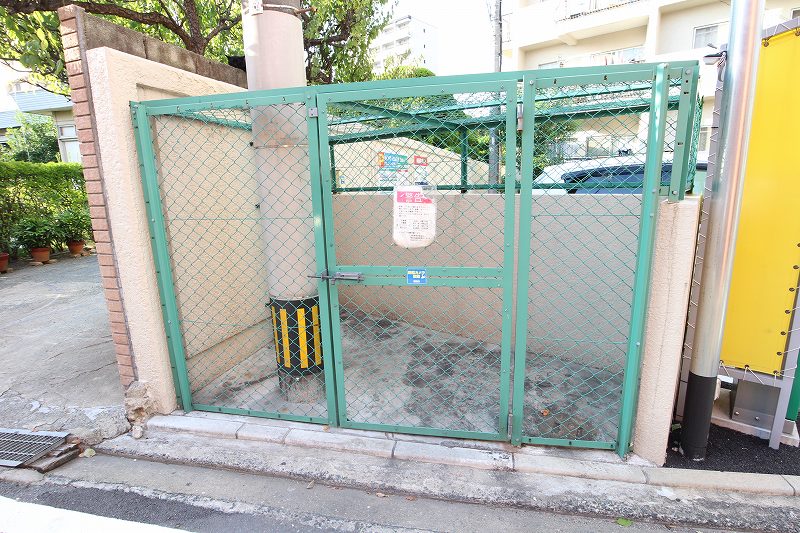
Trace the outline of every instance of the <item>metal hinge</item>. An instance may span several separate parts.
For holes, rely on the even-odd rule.
[[[317,107],[309,107],[308,110],[308,117],[313,118],[319,117],[318,116],[319,112]]]
[[[333,285],[337,281],[364,281],[364,275],[359,272],[337,272],[329,275],[327,269],[319,274],[306,276],[306,277],[330,281]]]

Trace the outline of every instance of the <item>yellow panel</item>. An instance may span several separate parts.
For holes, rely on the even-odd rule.
[[[321,339],[318,306],[312,306],[312,321],[313,339],[315,363],[317,365],[322,365]]]
[[[789,290],[797,286],[799,272],[795,268],[800,262],[800,126],[800,40],[793,31],[771,38],[768,46],[761,48],[741,214],[721,358],[726,365],[768,373],[781,372],[789,324],[795,293]]]
[[[284,367],[289,368],[291,367],[290,344],[288,330],[288,324],[287,313],[286,309],[280,309],[280,317],[282,332],[283,347],[284,361]]]
[[[301,368],[308,368],[309,365],[306,332],[305,309],[300,307],[297,312],[298,325],[299,345],[300,352]]]

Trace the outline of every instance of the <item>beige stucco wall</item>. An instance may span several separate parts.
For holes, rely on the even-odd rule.
[[[701,203],[699,198],[692,197],[678,203],[662,202],[657,224],[650,293],[647,314],[639,391],[639,399],[634,432],[633,451],[639,456],[659,465],[664,464],[679,376],[686,317],[688,306],[697,231]]]
[[[532,50],[522,51],[522,69],[538,69],[540,64],[564,59],[568,67],[571,59],[577,58],[587,59],[580,66],[588,65],[588,55],[595,53],[601,53],[614,50],[644,45],[646,36],[646,26],[639,27],[579,40],[575,45],[570,45],[561,43]]]
[[[263,326],[267,314],[264,304],[268,298],[265,251],[258,205],[262,203],[255,178],[254,151],[250,145],[251,135],[248,131],[171,116],[161,116],[154,120],[154,138],[161,188],[161,196],[171,254],[175,293],[182,324],[187,365],[193,390],[197,390],[235,364],[257,351],[268,337]],[[226,110],[220,113],[228,120],[248,121],[249,117],[244,113]]]
[[[714,2],[701,5],[696,5],[686,9],[662,12],[658,49],[658,53],[668,53],[691,49],[693,45],[694,33],[695,28],[715,24],[720,24],[720,44],[727,42],[728,23],[730,19],[730,5],[720,2]],[[800,7],[796,0],[768,0],[765,4],[763,27],[767,28],[790,19],[791,10]]]
[[[238,87],[106,48],[87,50],[89,70],[103,174],[105,182],[109,218],[120,281],[120,287],[125,299],[126,315],[139,378],[148,384],[157,410],[163,414],[176,408],[175,396],[152,255],[129,106],[130,101],[231,92],[243,90]]]

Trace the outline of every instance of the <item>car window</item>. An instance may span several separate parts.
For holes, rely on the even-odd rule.
[[[569,188],[567,192],[576,193],[641,193],[641,188],[644,181],[645,164],[613,166],[580,171],[569,172],[562,175],[564,182],[568,184],[572,183],[578,185],[574,188]],[[670,181],[672,168],[672,163],[662,164],[661,185],[668,185]]]

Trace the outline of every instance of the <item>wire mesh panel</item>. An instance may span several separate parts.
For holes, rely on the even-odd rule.
[[[334,314],[334,332],[339,334],[337,356],[340,423],[352,427],[378,427],[420,433],[501,438],[507,433],[510,321],[514,198],[517,154],[516,135],[517,80],[502,83],[373,93],[332,95],[319,107],[324,118],[329,169],[333,180],[329,197],[335,264],[329,255],[329,270],[357,273],[362,280],[337,282],[330,290],[338,307]],[[393,237],[398,215],[393,211],[402,186],[416,186],[435,206],[435,238],[424,247],[407,247]]]
[[[151,120],[161,212],[164,223],[177,319],[173,336],[179,336],[192,408],[245,413],[308,420],[328,421],[320,322],[324,312],[319,305],[316,280],[308,278],[317,272],[313,220],[311,163],[306,106],[300,103],[265,105],[241,105],[216,110],[214,106],[156,114]]]
[[[669,188],[676,135],[676,112],[663,117],[665,142],[649,147],[650,119],[654,96],[653,78],[609,82],[598,76],[596,81],[570,83],[568,79],[538,80],[528,97],[534,99],[535,124],[523,134],[532,136],[533,156],[530,190],[523,178],[522,195],[531,195],[530,212],[523,208],[520,219],[520,269],[528,269],[518,288],[518,315],[528,319],[517,324],[517,371],[515,387],[516,429],[522,441],[613,448],[617,443],[623,397],[623,383],[631,343],[635,281],[642,264],[639,257],[644,196],[657,194],[662,184]],[[655,169],[654,189],[642,194],[648,170],[654,164],[663,166]],[[652,150],[665,151],[662,163],[653,163]],[[673,94],[675,105],[680,96]]]
[[[495,74],[468,78],[393,81],[335,87],[329,86],[132,104],[166,333],[180,401],[185,408],[322,422],[356,428],[487,439],[508,439],[509,410],[513,413],[512,441],[627,449],[632,419],[658,196],[678,200],[691,188],[697,140],[696,64],[644,65]],[[511,339],[516,324],[513,381]]]

